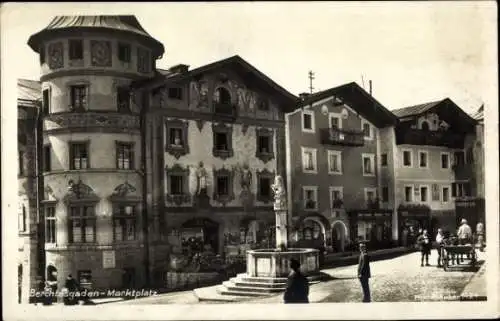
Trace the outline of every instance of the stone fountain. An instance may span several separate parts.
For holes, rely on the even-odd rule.
[[[290,263],[291,259],[298,259],[301,263],[301,270],[308,278],[312,282],[320,281],[321,275],[319,271],[319,251],[315,249],[300,249],[288,248],[288,213],[285,190],[282,177],[276,176],[275,181],[272,187],[274,194],[274,207],[276,222],[276,249],[259,249],[247,251],[247,270],[245,274],[240,274],[219,286],[217,290],[219,294],[238,296],[264,296],[283,291],[286,289],[287,276],[290,274]]]

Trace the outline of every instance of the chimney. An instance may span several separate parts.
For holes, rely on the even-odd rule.
[[[302,92],[304,93],[300,93],[299,96],[301,100],[305,100],[310,94],[311,93]]]
[[[178,64],[169,68],[169,72],[170,71],[174,73],[186,73],[189,69],[189,65],[182,64]]]
[[[372,95],[372,80],[369,80],[369,93],[371,97]]]

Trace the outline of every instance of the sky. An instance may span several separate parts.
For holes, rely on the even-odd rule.
[[[494,2],[481,1],[477,2],[405,2],[397,3],[375,2],[305,2],[155,3],[78,3],[8,4],[2,7],[2,47],[8,43],[8,52],[16,61],[15,78],[37,79],[39,75],[38,57],[26,44],[30,35],[42,29],[57,15],[94,14],[134,14],[147,32],[165,45],[166,53],[156,65],[164,69],[181,62],[194,68],[237,54],[293,94],[309,91],[308,71],[316,73],[313,82],[314,92],[354,81],[368,90],[368,80],[372,80],[374,97],[390,110],[449,97],[467,112],[473,113],[483,102],[487,108],[498,108],[497,93],[497,66],[496,7]]]

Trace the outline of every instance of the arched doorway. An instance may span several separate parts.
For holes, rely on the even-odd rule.
[[[310,216],[312,217],[307,217],[303,220],[302,225],[302,233],[301,238],[311,244],[315,247],[326,247],[326,229],[324,223],[318,218],[314,216]]]
[[[219,224],[211,219],[205,218],[194,218],[189,220],[182,224],[182,229],[181,233],[183,239],[193,238],[199,239],[203,244],[205,248],[208,248],[215,253],[219,253]]]
[[[430,129],[429,123],[427,121],[423,121],[421,124],[421,130],[425,131],[429,131]]]
[[[343,252],[345,248],[346,244],[345,245],[348,234],[347,236],[348,231],[346,225],[341,221],[337,221],[333,222],[331,231],[332,237],[332,246],[334,251],[337,252]]]

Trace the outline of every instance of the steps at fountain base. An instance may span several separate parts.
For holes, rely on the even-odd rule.
[[[217,293],[223,295],[235,296],[244,297],[260,297],[269,296],[273,294],[271,293],[256,292],[248,291],[241,291],[233,289],[228,289],[225,285],[221,285],[217,287]]]

